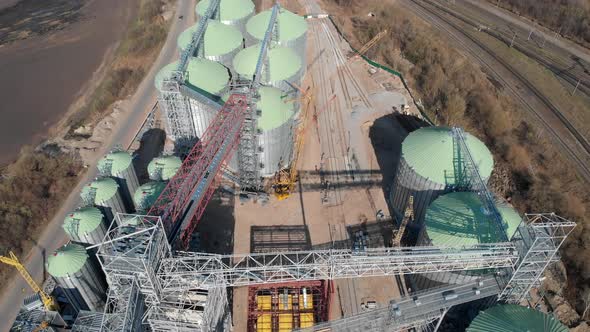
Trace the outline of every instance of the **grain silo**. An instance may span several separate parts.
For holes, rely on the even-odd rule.
[[[87,254],[86,250],[83,246],[71,243],[61,247],[47,257],[46,267],[47,271],[63,289],[73,306],[80,310],[102,311],[105,301],[107,288],[102,271],[94,260]]]
[[[301,59],[305,59],[306,55],[306,42],[308,26],[304,18],[281,7],[278,14],[276,27],[278,34],[278,44],[283,47],[292,48],[298,54]],[[272,10],[270,9],[257,14],[248,20],[246,27],[248,44],[252,45],[263,40],[271,17]]]
[[[271,85],[285,91],[293,91],[292,83],[300,87],[303,70],[302,60],[293,49],[282,47],[276,47],[270,49],[267,54],[268,60],[268,65],[263,66],[260,79],[261,83],[265,85]],[[233,61],[234,70],[242,79],[251,80],[255,71],[261,48],[261,43],[249,47],[239,52],[235,57]]]
[[[186,71],[186,84],[195,92],[190,99],[191,115],[194,127],[195,135],[201,137],[216,114],[222,103],[221,96],[225,90],[230,78],[228,69],[219,63],[206,59],[193,57],[189,60]],[[158,90],[161,91],[163,81],[170,76],[177,68],[179,62],[174,62],[162,68],[155,77],[155,85]]]
[[[106,155],[98,162],[97,167],[101,175],[114,178],[120,186],[121,193],[127,203],[127,207],[131,208],[132,204],[131,197],[139,185],[139,183],[133,164],[133,159],[130,153],[123,151],[112,151]]]
[[[101,211],[95,207],[89,206],[80,208],[68,214],[63,222],[62,227],[72,241],[89,244],[96,244],[102,242],[106,233],[109,224],[112,220],[107,221]]]
[[[261,176],[272,176],[279,170],[290,164],[293,147],[293,132],[295,124],[294,115],[295,115],[294,102],[290,101],[283,97],[281,90],[271,87],[260,87],[259,92],[260,98],[256,105],[261,114],[256,121],[260,130],[259,141],[261,153]]]
[[[401,155],[397,170],[390,194],[390,201],[395,216],[398,221],[402,218],[410,195],[414,195],[414,211],[416,224],[421,225],[426,209],[433,200],[441,194],[450,191],[456,187],[456,179],[462,172],[464,163],[456,158],[455,143],[451,133],[451,129],[446,127],[423,127],[409,134],[402,143]],[[484,143],[471,134],[465,133],[467,144],[480,173],[486,182],[493,170],[493,159],[491,153],[487,148]],[[455,169],[459,169],[456,175]]]
[[[246,29],[245,27],[248,20],[253,14],[255,10],[255,6],[253,2],[249,0],[221,0],[219,6],[219,21],[224,24],[234,26],[244,34]],[[200,0],[196,6],[196,13],[199,20],[205,14],[210,4],[210,0]]]
[[[153,158],[150,162],[147,167],[148,174],[150,179],[154,181],[168,181],[175,175],[182,164],[181,158],[171,155]]]
[[[498,233],[498,229],[492,217],[476,193],[472,192],[452,192],[440,196],[432,202],[426,211],[423,227],[418,238],[418,246],[424,246],[455,247],[468,246],[486,243],[497,243],[505,241]],[[447,272],[416,275],[414,279],[418,289],[426,289],[445,284],[460,284],[475,280],[482,275],[482,271],[466,271],[464,272]],[[503,227],[509,240],[514,235],[522,219],[520,215],[511,207],[505,204],[498,204],[497,208],[500,213],[504,223]]]
[[[134,202],[138,213],[146,213],[155,202],[166,186],[165,182],[158,181],[148,182],[149,183],[144,184],[137,189],[134,195]]]
[[[101,208],[107,220],[112,220],[117,213],[126,213],[125,205],[122,197],[119,191],[119,186],[115,180],[111,178],[99,178],[89,183],[82,188],[81,197],[86,205],[94,205]]]
[[[523,331],[564,332],[570,330],[552,315],[519,305],[511,304],[503,304],[497,305],[479,313],[466,330],[468,332],[519,332]]]
[[[234,57],[243,46],[243,38],[241,32],[233,26],[226,25],[214,20],[210,20],[204,35],[203,48],[203,55],[206,59],[219,62],[228,68],[232,68],[232,61]],[[194,25],[180,34],[177,40],[178,46],[181,50],[185,50],[190,44],[192,40],[192,36],[197,29],[198,25]]]

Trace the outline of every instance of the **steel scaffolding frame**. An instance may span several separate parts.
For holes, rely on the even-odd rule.
[[[132,277],[122,278],[119,276],[112,276],[119,279],[116,285],[110,287],[102,321],[102,331],[107,332],[133,332],[140,329],[144,307],[144,303],[140,293],[138,284],[136,279]],[[120,285],[122,288],[115,288]]]
[[[163,260],[158,275],[161,279],[163,287],[168,289],[230,287],[270,283],[313,280],[328,280],[344,278],[383,276],[405,274],[504,268],[508,267],[512,268],[518,259],[518,255],[513,244],[507,243],[482,244],[457,248],[437,247],[371,248],[361,252],[354,252],[350,249],[251,254],[225,255],[179,252],[175,257]]]
[[[104,313],[102,312],[83,311],[85,310],[79,312],[74,323],[72,327],[71,332],[101,332],[102,322],[104,318]]]
[[[252,80],[248,87],[250,106],[249,111],[246,115],[244,125],[242,129],[238,146],[238,155],[239,181],[242,192],[257,192],[261,190],[260,167],[260,162],[258,154],[259,142],[259,130],[257,124],[258,115],[256,111],[255,101],[259,99],[258,92],[260,85],[261,76],[265,73],[267,83],[270,79],[270,73],[267,54],[272,42],[278,40],[278,24],[276,24],[278,13],[280,8],[279,4],[275,4],[272,9],[268,26],[261,44],[260,51]]]
[[[186,73],[186,68],[191,57],[196,53],[197,55],[202,54],[203,50],[204,34],[208,25],[209,19],[219,18],[219,6],[220,0],[212,0],[203,17],[199,21],[197,29],[192,36],[191,43],[182,53],[176,70],[172,72],[170,76],[163,80],[162,86],[159,93],[158,103],[166,119],[166,128],[169,135],[176,142],[177,148],[182,150],[190,148],[193,142],[196,137],[196,133],[192,119],[190,104],[188,99],[185,95],[186,91],[184,85]]]
[[[546,269],[551,263],[559,261],[559,256],[558,252],[567,237],[575,228],[576,224],[553,213],[547,213],[543,214],[526,214],[526,225],[520,224],[515,240],[519,250],[522,254],[518,262],[516,270],[513,271],[509,280],[499,297],[501,301],[518,304],[523,300],[529,298],[531,288],[540,286],[540,279]]]

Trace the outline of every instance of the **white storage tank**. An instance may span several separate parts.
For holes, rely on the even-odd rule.
[[[115,179],[121,188],[121,192],[130,209],[132,206],[131,197],[139,185],[139,183],[133,164],[133,159],[130,153],[123,151],[112,151],[106,155],[98,162],[97,167],[102,176],[111,177]]]
[[[62,227],[72,241],[83,243],[91,245],[101,243],[103,240],[109,225],[112,220],[106,221],[101,211],[95,207],[89,206],[80,208],[68,214],[63,222]]]
[[[96,262],[90,258],[83,246],[76,244],[66,244],[58,249],[47,257],[46,270],[56,281],[63,289],[73,306],[80,310],[102,311],[105,303],[107,286],[102,271]]]
[[[272,87],[260,87],[259,92],[260,98],[256,105],[261,114],[257,120],[257,124],[260,131],[259,139],[261,160],[261,166],[260,170],[263,177],[272,176],[281,169],[290,165],[291,161],[294,141],[293,140],[293,134],[295,127],[295,117],[296,111],[294,105],[294,101],[288,101],[289,97],[283,98],[283,93],[279,89]]]
[[[262,66],[260,81],[263,85],[271,85],[287,92],[293,91],[295,87],[300,86],[303,72],[303,64],[302,60],[293,49],[285,47],[274,47],[269,50],[267,54],[268,58],[268,64]],[[242,79],[251,80],[255,72],[261,47],[260,42],[239,52],[235,57],[233,62],[234,70]]]
[[[148,173],[150,179],[154,181],[167,181],[174,177],[181,166],[182,162],[180,158],[172,155],[153,158],[148,165],[147,169]]]
[[[156,201],[166,186],[166,182],[157,181],[153,181],[145,184],[139,187],[136,191],[134,195],[134,202],[138,213],[142,214],[147,212]]]
[[[219,62],[231,70],[233,58],[243,46],[243,38],[241,32],[233,26],[226,25],[214,20],[209,20],[207,28],[205,32],[203,44],[203,54],[206,59]],[[188,48],[192,40],[192,36],[197,29],[198,25],[197,23],[180,34],[177,40],[178,46],[183,51]]]
[[[424,222],[424,227],[420,233],[417,246],[458,247],[489,243],[503,242],[504,240],[498,233],[492,217],[486,209],[476,193],[470,192],[452,192],[440,196],[432,202],[426,211]],[[425,289],[447,284],[459,284],[474,281],[487,271],[476,271],[434,273],[418,275],[414,277],[416,285],[419,289]],[[516,210],[507,204],[503,203],[496,205],[504,222],[503,227],[506,232],[506,237],[509,239],[513,237],[522,219]]]
[[[228,69],[219,63],[206,59],[193,57],[189,60],[186,71],[186,85],[196,92],[189,98],[193,125],[195,135],[200,138],[203,134],[223,104],[221,97],[224,93],[230,77]],[[178,66],[178,62],[174,62],[160,69],[155,78],[155,86],[161,92],[163,81],[171,76]],[[168,128],[171,126],[170,121],[174,121],[174,119],[166,119]]]
[[[115,180],[111,178],[99,178],[89,183],[82,188],[81,196],[82,200],[88,205],[94,205],[100,207],[107,219],[112,221],[116,213],[127,213],[124,202],[119,190],[119,186]]]
[[[246,29],[246,23],[250,17],[254,14],[255,6],[253,2],[249,0],[221,0],[219,6],[219,19],[221,23],[234,26],[244,34]],[[196,6],[196,13],[199,20],[205,14],[210,4],[210,0],[200,0]]]
[[[283,47],[292,48],[298,54],[301,59],[305,59],[306,55],[306,42],[308,26],[304,18],[281,7],[278,14],[276,27],[278,34],[278,44]],[[246,26],[247,34],[247,44],[252,45],[262,41],[267,30],[270,21],[272,10],[270,9],[259,13],[249,19]]]
[[[409,134],[403,141],[400,160],[390,194],[390,201],[395,216],[399,223],[403,216],[409,197],[414,195],[414,212],[416,222],[421,226],[426,209],[432,201],[441,194],[453,190],[456,186],[456,178],[462,174],[464,163],[456,158],[454,140],[451,134],[451,129],[447,127],[423,127]],[[471,152],[480,173],[486,183],[492,172],[494,163],[492,155],[484,143],[471,134],[466,133],[466,142]],[[460,169],[456,173],[455,169]]]

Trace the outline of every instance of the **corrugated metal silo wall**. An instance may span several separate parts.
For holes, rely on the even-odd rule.
[[[264,166],[261,170],[261,176],[265,177],[274,175],[279,170],[289,165],[291,160],[293,145],[294,116],[292,115],[285,123],[278,127],[267,131],[263,131],[259,138],[259,143],[263,150],[261,154],[261,161]]]
[[[410,196],[414,195],[414,206],[415,223],[421,226],[423,222],[426,210],[432,201],[436,199],[438,196],[447,192],[446,185],[433,182],[417,174],[405,161],[403,157],[400,160],[396,175],[391,188],[390,198],[390,202],[398,224],[402,219]]]
[[[107,285],[102,271],[93,260],[89,258],[80,270],[73,275],[66,277],[55,278],[57,282],[64,290],[68,298],[78,310],[102,311],[104,307],[106,296]]]
[[[191,114],[196,132],[196,136],[200,139],[208,127],[215,117],[218,111],[212,109],[211,107],[196,100],[190,99],[191,110]]]
[[[121,188],[118,188],[114,195],[109,199],[99,204],[99,205],[108,208],[113,218],[117,213],[127,213],[126,206],[120,192]],[[106,217],[109,214],[105,214]]]
[[[88,233],[80,235],[78,234],[73,235],[69,235],[72,241],[93,245],[93,244],[97,244],[103,242],[108,226],[105,222],[106,218],[104,218],[102,222],[98,227],[92,231]]]
[[[281,41],[279,44],[283,47],[292,48],[301,60],[302,66],[300,77],[302,77],[305,75],[306,67],[306,49],[307,33],[305,33],[298,38],[291,40],[285,41]]]
[[[413,287],[417,290],[421,290],[433,288],[446,285],[455,285],[471,283],[474,283],[483,275],[477,272],[462,271],[460,272],[444,272],[436,273],[416,274],[411,276]],[[430,246],[432,244],[428,236],[427,228],[422,228],[418,237],[417,246]]]
[[[281,91],[288,92],[293,90],[293,85],[297,87],[301,87],[301,82],[304,71],[303,68],[306,66],[302,60],[302,65],[296,73],[287,79],[273,82],[264,82],[266,83],[281,90]],[[262,77],[267,77],[264,72]]]
[[[243,49],[241,44],[240,46],[236,48],[230,52],[222,55],[216,56],[206,56],[205,58],[209,60],[218,62],[225,66],[227,68],[228,68],[233,78],[236,74],[234,69],[233,68],[233,60],[236,54]],[[222,42],[224,41],[220,41],[218,42]]]
[[[126,204],[128,212],[132,210],[134,206],[132,197],[136,190],[139,186],[139,182],[132,162],[128,167],[117,174],[110,174],[116,180],[119,185],[119,189]]]

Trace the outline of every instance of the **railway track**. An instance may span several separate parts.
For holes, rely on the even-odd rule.
[[[582,149],[586,155],[590,155],[590,145],[587,141],[549,99],[542,94],[534,85],[503,59],[497,55],[486,45],[466,32],[454,22],[430,7],[425,2],[418,0],[407,0],[408,7],[421,16],[426,18],[430,18],[429,22],[447,34],[454,40],[465,48],[471,55],[477,59],[498,79],[524,107],[530,113],[542,124],[546,132],[548,132],[553,141],[562,147],[568,158],[575,162],[580,174],[586,181],[590,182],[590,169],[585,161],[578,156],[578,152],[571,147],[544,117],[544,116],[527,102],[516,89],[499,74],[477,51],[473,49],[453,32],[453,30],[476,45],[490,57],[500,64],[514,75],[514,77],[549,110],[565,128]],[[436,21],[434,17],[451,27],[452,30]]]

